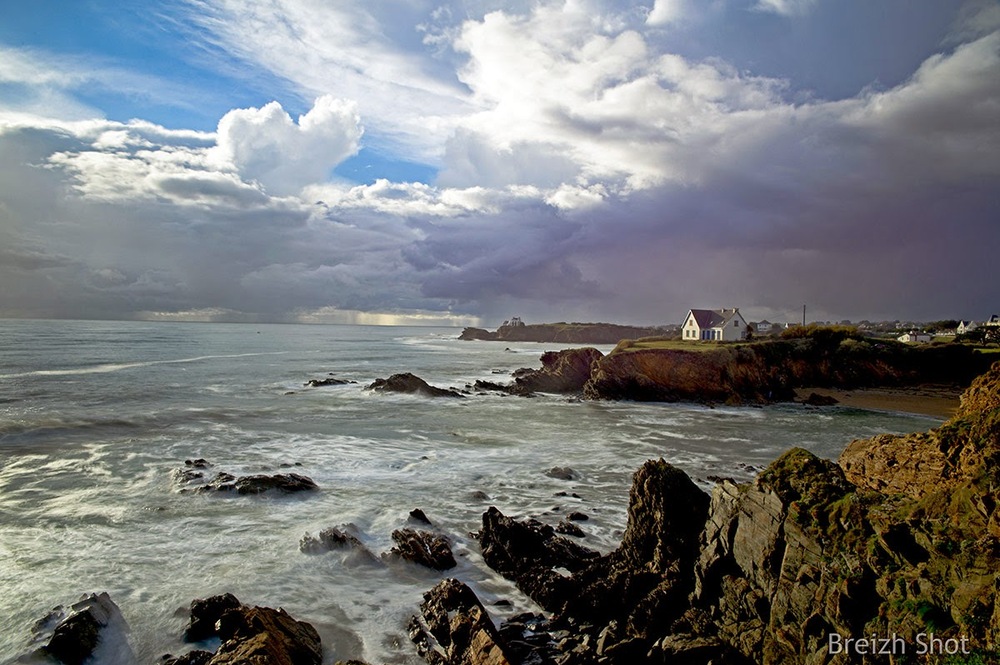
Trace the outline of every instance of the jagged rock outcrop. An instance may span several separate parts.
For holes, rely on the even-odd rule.
[[[215,654],[199,650],[179,657],[163,656],[161,662],[180,665],[319,665],[322,661],[322,648],[319,635],[310,624],[294,619],[283,610],[264,607],[250,607],[242,604],[231,593],[191,602],[190,621],[185,633],[186,641],[201,641],[216,637],[222,642]]]
[[[381,392],[396,392],[421,395],[433,397],[447,397],[460,398],[465,396],[455,390],[439,388],[428,384],[427,382],[411,373],[392,374],[388,379],[378,378],[366,389]]]
[[[244,607],[224,613],[220,619],[218,635],[223,642],[208,665],[320,665],[322,661],[322,649],[319,635],[309,623],[295,620],[281,608]]]
[[[517,584],[522,591],[546,609],[553,610],[560,608],[572,593],[571,578],[556,569],[563,569],[570,572],[579,571],[592,561],[598,558],[598,553],[583,547],[557,534],[553,527],[532,519],[519,522],[504,515],[495,507],[491,507],[483,516],[483,526],[478,536],[484,560],[490,567]]]
[[[621,547],[605,556],[565,547],[569,542],[535,521],[514,522],[492,507],[485,515],[480,537],[484,560],[553,615],[534,627],[549,637],[544,647],[521,644],[537,662],[643,664],[700,663],[822,665],[860,662],[861,652],[831,650],[831,635],[846,638],[898,635],[894,658],[915,660],[920,643],[930,632],[960,652],[961,660],[930,659],[925,662],[997,663],[1000,643],[1000,488],[1000,362],[968,389],[960,414],[933,432],[905,437],[882,436],[850,444],[839,465],[800,449],[790,450],[767,467],[752,484],[722,480],[708,497],[680,471],[662,461],[646,463],[636,474],[630,496],[629,517]],[[868,653],[865,662],[890,664],[890,656]]]
[[[515,378],[514,386],[518,392],[580,392],[590,378],[592,365],[604,355],[596,349],[588,347],[584,348],[545,352],[541,357],[542,368],[521,373]]]
[[[419,654],[434,665],[514,665],[519,662],[511,659],[484,607],[469,587],[455,579],[446,579],[424,595],[424,600],[420,607],[421,617],[412,617],[409,628],[410,638],[416,645]]]

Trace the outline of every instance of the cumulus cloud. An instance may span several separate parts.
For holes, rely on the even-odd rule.
[[[413,27],[428,20],[428,3],[395,3],[325,2],[318,0],[281,0],[254,4],[251,12],[241,0],[186,0],[180,21],[197,25],[205,32],[194,33],[210,54],[222,47],[226,58],[238,58],[255,68],[287,83],[306,100],[335,92],[339,97],[355,100],[368,128],[374,129],[371,144],[416,161],[435,160],[440,152],[440,141],[453,129],[453,120],[472,109],[466,92],[451,73],[451,63],[442,58],[428,58],[417,51],[423,36]]]
[[[630,28],[608,34],[594,31],[592,17],[571,2],[564,5],[540,5],[526,16],[495,12],[478,21],[467,21],[455,47],[469,57],[459,75],[487,110],[468,117],[448,145],[440,181],[457,185],[479,182],[502,184],[532,184],[553,187],[570,182],[586,186],[600,184],[622,194],[668,182],[697,180],[705,152],[727,129],[738,113],[780,107],[784,81],[744,75],[721,62],[691,62],[677,55],[654,53],[642,34]]]
[[[683,0],[656,0],[648,15],[646,22],[652,26],[665,26],[679,21],[683,15]]]
[[[325,181],[334,167],[357,151],[363,131],[356,103],[325,96],[316,100],[311,110],[295,122],[276,101],[259,108],[239,109],[228,112],[219,122],[217,133],[217,153],[220,158],[233,166],[243,179],[258,182],[270,193],[278,195],[295,194],[305,185]]]

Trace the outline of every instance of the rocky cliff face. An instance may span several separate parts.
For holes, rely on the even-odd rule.
[[[691,350],[655,349],[635,349],[623,344],[596,363],[584,393],[591,399],[629,399],[641,401],[698,401],[728,403],[761,403],[792,399],[795,387],[818,386],[847,388],[896,385],[921,382],[951,382],[966,384],[988,367],[988,359],[970,349],[958,346],[911,348],[896,343],[856,338],[770,340],[751,344],[725,345],[707,349],[693,345]]]
[[[551,616],[532,625],[534,637],[547,630],[550,638],[522,658],[525,662],[655,664],[747,663],[813,665],[832,663],[994,663],[1000,640],[1000,513],[996,510],[1000,480],[1000,362],[967,390],[961,414],[933,432],[905,437],[882,436],[850,444],[837,465],[800,449],[789,450],[748,485],[722,481],[708,497],[681,472],[663,461],[647,462],[635,475],[630,497],[629,520],[620,548],[605,557],[574,547],[539,523],[513,521],[493,509],[486,514],[480,536],[486,562],[536,600]],[[863,637],[897,635],[893,656],[838,649],[844,639]],[[917,657],[932,632],[944,654]],[[502,626],[497,638],[524,641]],[[463,651],[466,663],[484,662]]]

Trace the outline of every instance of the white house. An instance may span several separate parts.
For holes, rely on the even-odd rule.
[[[959,322],[956,332],[959,335],[968,333],[977,328],[976,322],[970,320],[968,321],[964,320]]]
[[[758,322],[751,324],[758,334],[763,334],[765,335],[770,334],[775,326],[776,325],[766,320],[763,320]]]
[[[927,343],[931,341],[932,337],[930,334],[921,332],[911,331],[898,337],[897,341],[908,343]]]
[[[1000,315],[994,313],[988,320],[983,323],[984,326],[993,327],[1000,327]]]
[[[747,323],[740,313],[737,307],[718,310],[690,309],[682,327],[682,340],[701,340],[734,341],[746,339]]]

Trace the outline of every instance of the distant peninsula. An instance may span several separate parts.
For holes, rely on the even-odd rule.
[[[525,324],[517,316],[503,323],[494,333],[484,328],[466,327],[458,338],[464,340],[586,344],[615,344],[624,339],[635,339],[654,336],[664,336],[676,331],[677,326],[663,327],[642,327],[604,323],[559,323]]]

